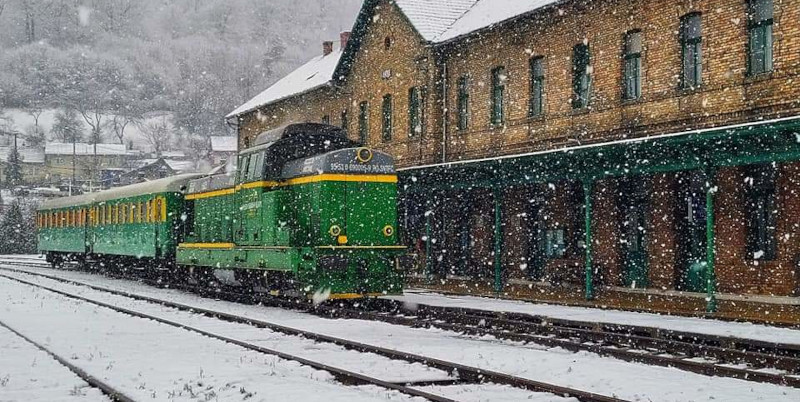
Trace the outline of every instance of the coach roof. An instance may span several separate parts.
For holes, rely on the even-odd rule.
[[[204,176],[201,174],[183,174],[147,182],[139,183],[94,193],[85,194],[77,196],[58,198],[43,202],[40,209],[44,210],[86,205],[92,203],[108,201],[137,196],[162,193],[177,192],[184,190],[190,180]]]

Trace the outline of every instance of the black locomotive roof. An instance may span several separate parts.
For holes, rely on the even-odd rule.
[[[265,151],[264,164],[264,176],[268,179],[276,179],[280,177],[283,166],[289,161],[303,159],[341,149],[351,148],[359,146],[358,142],[348,139],[346,131],[339,127],[326,124],[314,123],[294,123],[260,134],[257,138],[255,146],[242,152],[241,155],[247,155],[252,153]]]
[[[258,135],[253,148],[271,147],[279,144],[283,145],[286,144],[316,140],[326,141],[327,140],[336,143],[346,143],[351,146],[358,145],[354,141],[347,139],[346,131],[339,127],[331,125],[318,123],[292,123],[272,130],[266,131]]]

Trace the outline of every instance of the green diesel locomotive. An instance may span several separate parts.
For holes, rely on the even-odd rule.
[[[343,130],[329,125],[304,123],[290,125],[258,135],[254,146],[240,153],[236,175],[179,176],[92,194],[49,201],[42,206],[39,216],[39,249],[53,263],[68,259],[113,261],[125,266],[162,267],[178,277],[189,277],[201,283],[210,283],[223,272],[233,273],[236,281],[247,288],[298,296],[321,294],[328,298],[351,298],[402,292],[403,279],[397,260],[405,248],[398,244],[396,207],[397,179],[392,158],[386,154],[361,147],[347,138]]]

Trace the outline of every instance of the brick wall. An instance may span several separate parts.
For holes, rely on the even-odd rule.
[[[350,72],[338,88],[325,88],[266,107],[241,119],[242,139],[292,121],[319,121],[327,113],[336,125],[343,110],[348,110],[350,137],[357,138],[358,103],[369,101],[369,146],[392,153],[401,167],[440,162],[446,152],[447,161],[489,157],[766,119],[800,113],[800,86],[796,85],[800,66],[800,1],[774,0],[774,72],[756,77],[747,76],[746,1],[740,0],[576,0],[434,49],[425,44],[401,13],[387,1],[380,3]],[[717,176],[719,190],[716,197],[717,273],[721,292],[791,294],[797,282],[794,266],[800,252],[797,230],[800,225],[800,164],[780,167],[779,258],[768,263],[746,260],[745,251],[744,205],[739,168],[721,169]],[[647,241],[651,287],[671,289],[676,288],[677,244],[676,214],[678,182],[675,174],[660,174],[647,178],[649,223]],[[522,205],[536,193],[545,195],[545,213],[552,217],[552,227],[564,226],[568,238],[582,220],[570,206],[560,183],[558,192],[535,186],[505,191],[504,264],[512,278],[524,278],[527,274],[519,268],[529,245],[519,224]],[[605,179],[594,184],[594,259],[599,282],[611,285],[623,284],[622,251],[618,241],[622,232],[617,179]],[[691,12],[702,12],[703,85],[693,91],[679,88],[681,68],[680,18]],[[642,96],[636,100],[622,100],[622,57],[624,33],[636,29],[642,33]],[[482,273],[491,258],[493,215],[491,194],[474,193],[476,219],[469,221],[479,245],[471,256]],[[572,106],[572,51],[578,42],[590,45],[593,93],[588,108],[576,110]],[[528,118],[530,57],[544,57],[545,78],[544,115]],[[505,124],[490,125],[491,69],[500,66],[506,68]],[[410,137],[408,123],[408,89],[415,86],[427,87],[424,134]],[[581,281],[583,265],[581,253],[571,253],[567,258],[550,261],[545,267],[545,276],[558,280]],[[469,127],[457,131],[457,83],[460,76],[469,76]],[[386,93],[393,96],[394,139],[387,143],[381,140],[381,100]],[[447,249],[456,240],[437,222],[444,238],[434,249]],[[440,77],[444,74],[446,93],[442,100]],[[387,36],[392,41],[389,49],[384,48]]]

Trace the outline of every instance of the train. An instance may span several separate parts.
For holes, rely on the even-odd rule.
[[[214,175],[184,174],[88,194],[44,201],[37,212],[38,249],[54,267],[70,261],[101,266],[108,270],[137,269],[179,280],[211,287],[224,279],[245,289],[292,297],[347,299],[402,293],[404,279],[400,260],[405,251],[397,232],[397,175],[391,155],[364,147],[348,138],[344,130],[335,126],[315,123],[295,123],[259,134],[251,147],[239,152],[236,173]]]

